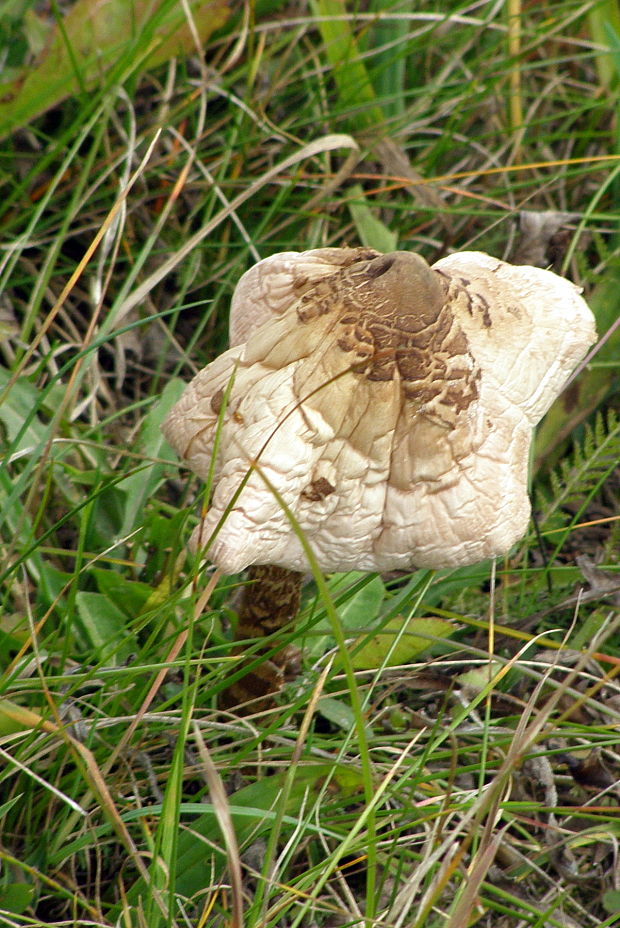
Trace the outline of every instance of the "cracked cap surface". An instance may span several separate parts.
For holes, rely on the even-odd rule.
[[[208,545],[208,558],[229,574],[253,564],[272,564],[306,571],[307,555],[272,487],[287,506],[324,571],[406,569],[465,565],[505,553],[525,533],[530,510],[527,489],[528,458],[532,432],[596,337],[593,316],[574,284],[546,270],[509,264],[477,252],[454,254],[430,266],[419,255],[402,251],[382,255],[370,249],[326,249],[278,254],[259,262],[242,277],[233,295],[230,324],[232,348],[206,367],[191,382],[162,427],[166,438],[193,471],[207,478],[220,411],[225,403],[212,501],[206,518],[193,535],[194,546]]]

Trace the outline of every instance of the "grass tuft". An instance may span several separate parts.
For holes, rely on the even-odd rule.
[[[140,29],[141,4],[106,4],[105,36],[88,0],[49,7],[24,0],[1,11],[0,189],[0,923],[9,925],[274,927],[383,926],[528,928],[613,925],[620,912],[616,874],[619,692],[620,484],[618,440],[619,275],[618,10],[611,1],[414,4],[408,0],[313,0],[309,3],[155,2]],[[160,424],[189,378],[227,346],[228,303],[237,279],[253,262],[278,251],[344,244],[416,250],[432,261],[453,249],[477,249],[510,259],[524,249],[518,214],[565,213],[544,259],[583,287],[604,340],[539,427],[531,485],[536,522],[511,557],[495,564],[402,577],[320,576],[307,584],[297,623],[268,642],[273,654],[293,642],[303,647],[303,668],[272,710],[242,718],[216,711],[217,697],[240,667],[231,645],[235,596],[244,578],[220,576],[186,550],[187,538],[200,516],[200,484],[181,469],[161,437]],[[247,645],[256,662],[267,658],[263,643]]]

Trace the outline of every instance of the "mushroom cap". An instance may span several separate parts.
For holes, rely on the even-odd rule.
[[[233,296],[230,327],[232,347],[193,378],[162,427],[166,438],[193,471],[205,479],[209,472],[220,410],[225,401],[211,507],[191,540],[197,548],[208,544],[208,557],[227,574],[254,564],[272,564],[297,570],[309,568],[303,546],[269,483],[285,502],[324,571],[404,569],[466,565],[506,553],[525,532],[530,511],[527,489],[528,458],[532,432],[596,337],[593,315],[573,284],[546,270],[508,264],[477,251],[453,254],[430,267],[420,255],[404,252],[382,255],[369,249],[331,249],[275,255],[257,264],[241,278]]]

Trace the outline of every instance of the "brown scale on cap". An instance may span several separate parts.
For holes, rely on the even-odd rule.
[[[445,278],[433,269],[418,255],[405,252],[396,252],[356,263],[338,271],[300,298],[297,313],[302,326],[330,313],[339,316],[334,336],[339,349],[351,356],[351,366],[369,382],[398,380],[402,385],[404,396],[418,407],[436,402],[435,417],[441,420],[441,406],[462,411],[478,398],[477,384],[479,374],[469,349],[467,337],[455,318],[450,294],[444,283]]]

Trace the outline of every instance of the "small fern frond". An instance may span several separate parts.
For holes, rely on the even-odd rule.
[[[620,466],[620,418],[610,409],[605,417],[599,412],[593,426],[586,424],[584,437],[580,444],[576,444],[570,458],[563,460],[555,471],[551,472],[549,479],[550,492],[539,491],[537,497],[539,512],[539,523],[542,528],[549,528],[561,511],[568,509],[574,518],[578,518],[585,508],[614,470]]]

